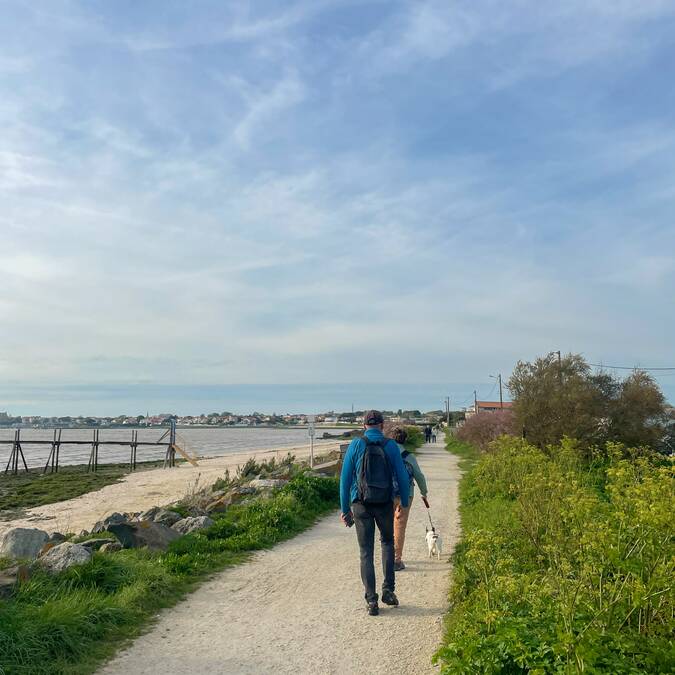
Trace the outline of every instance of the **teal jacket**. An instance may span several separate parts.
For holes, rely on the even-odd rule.
[[[358,499],[358,490],[357,477],[360,473],[366,444],[361,438],[355,438],[350,444],[345,456],[341,473],[340,488],[341,510],[345,514],[351,510],[351,504]],[[409,505],[409,477],[401,456],[398,444],[389,438],[383,449],[389,461],[394,476],[399,485],[401,503],[404,507]],[[381,440],[385,438],[380,429],[367,429],[365,435],[371,440]]]
[[[423,497],[427,496],[428,489],[425,477],[420,468],[415,455],[409,452],[404,461],[408,462],[411,466],[413,470],[413,477],[418,486]],[[409,483],[409,488],[410,498],[412,499],[414,492],[414,484],[411,480]],[[400,445],[398,446],[402,454],[406,450],[404,446]]]

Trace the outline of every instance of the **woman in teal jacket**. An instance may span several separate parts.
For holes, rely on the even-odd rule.
[[[394,568],[397,572],[406,568],[402,560],[402,555],[408,518],[414,494],[414,482],[418,486],[422,497],[426,505],[427,491],[427,485],[425,477],[420,468],[415,456],[405,449],[403,445],[407,439],[407,432],[401,428],[395,428],[392,433],[392,438],[398,443],[409,477],[409,496],[407,508],[400,505],[400,500],[396,507],[394,517]]]

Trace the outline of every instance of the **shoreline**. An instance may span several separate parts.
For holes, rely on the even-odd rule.
[[[116,511],[123,512],[143,511],[154,506],[165,506],[213,482],[224,475],[226,470],[233,472],[250,458],[276,456],[280,458],[290,452],[301,460],[310,457],[310,444],[305,444],[235,452],[230,454],[198,459],[198,466],[194,467],[187,462],[170,469],[149,469],[128,474],[118,482],[72,499],[27,509],[22,516],[8,521],[0,521],[0,536],[13,527],[39,528],[49,533],[56,532],[78,534],[82,529],[90,530],[97,521]],[[315,455],[327,453],[338,450],[341,442],[332,440],[314,442]]]

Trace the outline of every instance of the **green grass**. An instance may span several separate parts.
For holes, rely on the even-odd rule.
[[[245,560],[251,551],[269,547],[298,533],[313,523],[317,517],[338,507],[338,480],[300,474],[270,498],[261,498],[231,508],[208,529],[190,534],[174,542],[166,553],[151,553],[144,550],[126,550],[112,555],[96,553],[90,563],[55,576],[38,573],[9,601],[0,601],[0,674],[5,675],[45,675],[90,673],[153,620],[158,610],[171,606],[211,574]]]
[[[675,627],[673,586],[675,553],[671,517],[673,506],[673,468],[661,459],[614,445],[606,448],[593,463],[581,459],[589,454],[575,442],[567,441],[545,453],[516,438],[502,438],[488,453],[479,453],[449,437],[448,449],[461,457],[465,472],[459,488],[463,536],[454,554],[453,582],[444,640],[435,657],[446,674],[579,673],[625,675],[672,672]]]
[[[28,473],[22,472],[16,475],[0,475],[0,519],[3,511],[14,512],[18,510],[40,506],[74,498],[116,482],[129,473],[128,464],[101,465],[97,472],[87,472],[86,465],[62,466],[56,474],[43,474],[41,469],[32,469]],[[156,468],[162,465],[162,461],[139,463],[138,470]],[[3,515],[7,518],[12,513]]]

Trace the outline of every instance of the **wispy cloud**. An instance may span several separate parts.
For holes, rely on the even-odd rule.
[[[124,11],[115,3],[98,5],[75,1],[54,3],[6,2],[0,37],[0,168],[1,377],[9,381],[253,382],[465,379],[556,347],[627,361],[648,353],[657,363],[673,356],[660,335],[675,328],[672,306],[675,190],[673,101],[664,66],[674,55],[665,35],[675,19],[671,2],[617,3],[386,2],[206,3],[193,7],[149,1]]]

